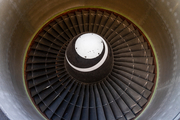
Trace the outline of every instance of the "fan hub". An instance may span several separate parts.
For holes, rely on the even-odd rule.
[[[71,76],[77,80],[82,82],[89,83],[100,81],[106,77],[110,72],[112,68],[113,59],[112,52],[109,45],[107,43],[102,37],[94,33],[86,33],[76,37],[68,44],[65,55],[66,57],[66,68],[68,72]]]
[[[97,57],[102,53],[104,45],[103,38],[96,34],[92,33],[88,33],[84,34],[79,37],[78,38],[75,43],[75,49],[78,54],[79,55],[85,59],[92,59]]]

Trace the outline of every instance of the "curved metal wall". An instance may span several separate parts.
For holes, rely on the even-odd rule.
[[[161,119],[169,120],[178,118],[178,115],[180,111],[179,101],[180,101],[179,79],[180,63],[178,62],[180,59],[180,51],[179,47],[180,43],[180,9],[178,0],[125,0],[127,1],[121,0],[83,0],[42,0],[0,0],[0,58],[1,59],[0,66],[0,107],[10,119],[15,120],[23,119],[30,120],[44,119],[37,111],[28,97],[24,85],[24,78],[23,74],[24,68],[24,60],[28,45],[35,34],[50,18],[69,9],[85,7],[95,7],[107,9],[118,13],[126,17],[136,24],[146,35],[151,43],[157,59],[158,73],[157,77],[158,81],[153,97],[147,108],[137,119],[141,120],[146,119],[154,120]]]

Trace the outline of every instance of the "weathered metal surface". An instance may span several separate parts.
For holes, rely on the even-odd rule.
[[[147,119],[151,120],[164,119],[170,120],[176,117],[180,110],[179,100],[180,102],[180,92],[179,88],[180,84],[179,80],[180,76],[180,62],[179,64],[180,56],[180,34],[180,18],[179,13],[180,9],[178,0],[135,0],[137,1],[129,0],[124,1],[120,0],[106,0],[108,1],[100,0],[67,0],[69,1],[61,0],[42,1],[34,0],[0,0],[0,21],[1,19],[0,28],[0,60],[1,58],[0,67],[0,106],[10,119],[15,120],[24,119],[28,120],[43,119],[43,117],[39,114],[30,101],[24,88],[23,77],[25,55],[29,43],[41,26],[49,19],[55,15],[72,8],[77,7],[98,7],[112,10],[126,17],[135,23],[143,32],[147,37],[150,42],[155,53],[157,63],[158,83],[151,101],[146,110],[142,113],[138,119],[142,120]]]

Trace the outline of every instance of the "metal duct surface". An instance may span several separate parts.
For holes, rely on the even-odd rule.
[[[144,111],[135,119],[144,120],[144,119],[151,120],[163,119],[166,120],[179,119],[180,106],[179,103],[180,99],[179,80],[180,63],[178,62],[180,58],[179,53],[180,37],[179,33],[180,31],[179,0],[135,0],[137,1],[129,0],[124,1],[122,0],[106,0],[108,1],[100,0],[70,0],[66,1],[62,0],[52,0],[50,1],[46,0],[42,1],[38,0],[0,0],[0,21],[1,19],[0,28],[0,56],[1,60],[0,65],[0,106],[3,111],[8,117],[9,119],[16,120],[22,119],[25,120],[40,120],[44,118],[33,105],[25,88],[24,77],[24,67],[25,57],[29,44],[41,27],[53,17],[72,9],[87,8],[101,8],[115,12],[129,19],[142,31],[149,41],[156,57],[157,69],[157,82],[155,86],[155,90],[151,100]]]

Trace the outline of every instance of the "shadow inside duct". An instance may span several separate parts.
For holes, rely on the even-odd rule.
[[[0,120],[9,120],[9,118],[7,118],[7,117],[0,108]]]

